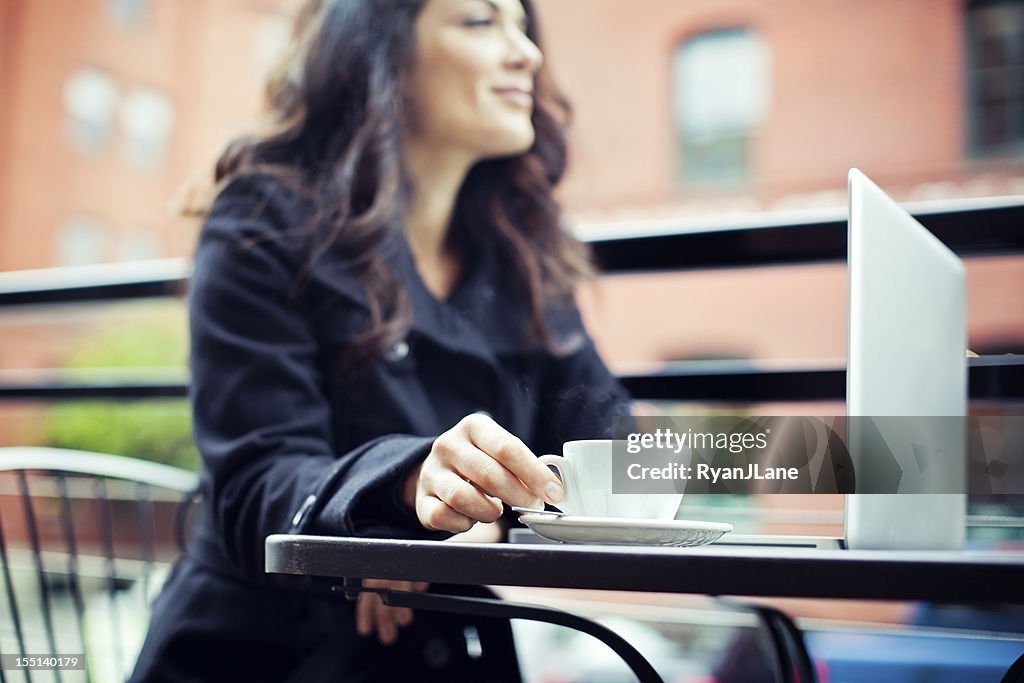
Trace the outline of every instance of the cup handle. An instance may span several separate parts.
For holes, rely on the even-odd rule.
[[[561,481],[565,492],[565,499],[556,506],[567,514],[577,514],[576,506],[571,503],[574,499],[574,487],[571,482],[575,479],[570,461],[561,456],[552,454],[546,454],[538,457],[539,461],[547,466],[554,471]]]

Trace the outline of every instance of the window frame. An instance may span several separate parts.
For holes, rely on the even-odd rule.
[[[669,90],[673,136],[675,143],[675,168],[674,175],[679,186],[685,191],[734,190],[752,185],[756,180],[756,169],[753,156],[753,145],[770,108],[772,96],[773,63],[769,44],[761,30],[748,24],[725,24],[687,33],[675,41],[672,54],[671,79]],[[761,110],[755,117],[756,122],[742,129],[738,128],[734,131],[719,130],[716,142],[740,141],[742,162],[738,172],[719,173],[714,171],[694,171],[694,166],[690,163],[694,156],[686,129],[680,101],[680,87],[683,79],[679,72],[682,67],[685,49],[696,41],[728,36],[742,36],[751,41],[756,49],[762,50],[763,61],[754,68],[761,68],[767,83],[763,101],[759,106]]]
[[[1019,6],[1022,17],[1022,36],[1024,36],[1024,0],[968,0],[963,7],[964,72],[965,142],[965,151],[967,159],[980,161],[1011,158],[1024,156],[1024,86],[1017,86],[1023,89],[1018,96],[1016,106],[1021,121],[1019,131],[996,145],[984,144],[981,139],[981,119],[980,110],[983,106],[979,90],[979,81],[981,68],[979,64],[979,34],[976,28],[978,11],[1002,5]],[[1024,61],[1021,68],[1024,72]]]

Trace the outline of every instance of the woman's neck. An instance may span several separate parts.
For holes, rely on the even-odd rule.
[[[444,256],[447,238],[458,193],[474,160],[459,151],[423,147],[414,143],[407,146],[406,156],[413,186],[412,196],[406,215],[405,228],[408,241],[417,259],[439,260]]]
[[[461,275],[463,265],[462,254],[448,248],[447,239],[457,196],[474,159],[457,150],[423,146],[413,143],[407,147],[407,161],[413,186],[413,191],[405,222],[406,237],[419,275],[427,289],[438,299],[447,299],[454,290]]]

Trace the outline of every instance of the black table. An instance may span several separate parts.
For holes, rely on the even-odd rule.
[[[358,591],[358,578],[428,581],[434,583],[589,589],[738,596],[857,599],[973,603],[1024,603],[1024,553],[957,551],[862,551],[767,547],[715,547],[687,548],[443,542],[290,535],[273,535],[266,540],[266,572],[338,578],[348,590]],[[604,641],[625,659],[643,682],[661,680],[647,662],[629,644],[593,622],[547,608],[440,596],[382,591],[382,597],[387,604],[545,621],[578,628]],[[778,681],[814,680],[814,673],[799,630],[787,616],[773,608],[751,605],[773,647]]]
[[[807,548],[741,547],[662,548],[652,547],[462,543],[290,535],[277,535],[267,538],[267,572],[343,578],[372,578],[468,584],[617,590],[743,596],[1014,603],[1024,603],[1024,554],[960,551],[860,551]]]

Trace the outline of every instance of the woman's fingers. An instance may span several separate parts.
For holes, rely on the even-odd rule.
[[[369,636],[375,632],[380,643],[384,645],[390,645],[397,641],[399,627],[407,626],[413,622],[413,612],[408,608],[385,605],[377,592],[364,592],[359,595],[356,607],[356,627],[360,636]],[[387,589],[401,591],[425,591],[429,585],[425,582],[393,581],[368,579],[363,581],[364,588]]]
[[[484,452],[468,441],[453,440],[439,445],[439,449],[443,450],[443,457],[458,477],[495,499],[497,516],[501,513],[500,501],[516,506],[529,507],[543,507],[543,500],[534,494],[525,484],[498,460]],[[477,517],[479,521],[489,522],[494,520]],[[446,497],[439,496],[443,500],[452,504]],[[451,506],[457,510],[462,511],[456,504]]]
[[[488,416],[478,413],[466,417],[461,422],[471,443],[479,450],[488,455],[523,483],[536,497],[553,504],[559,503],[564,497],[564,490],[556,476],[543,464],[537,458],[523,442],[503,428]]]
[[[438,531],[445,531],[453,533],[461,533],[470,529],[475,524],[477,520],[456,511],[434,494],[428,492],[423,495],[416,496],[416,513],[422,525],[428,529]]]
[[[377,636],[380,643],[384,645],[392,645],[397,639],[397,627],[395,620],[394,608],[384,605],[379,595],[374,595],[373,605]]]
[[[366,636],[370,634],[373,626],[373,619],[371,598],[375,598],[379,599],[375,594],[361,593],[358,597],[356,607],[356,627],[357,633],[361,636]]]
[[[564,498],[564,491],[558,478],[518,439],[485,414],[475,413],[464,418],[454,427],[436,438],[425,460],[409,474],[403,486],[403,499],[414,504],[418,519],[425,528],[458,533],[466,531],[477,522],[495,522],[503,512],[502,501],[512,506],[542,507],[544,500],[555,505]]]

